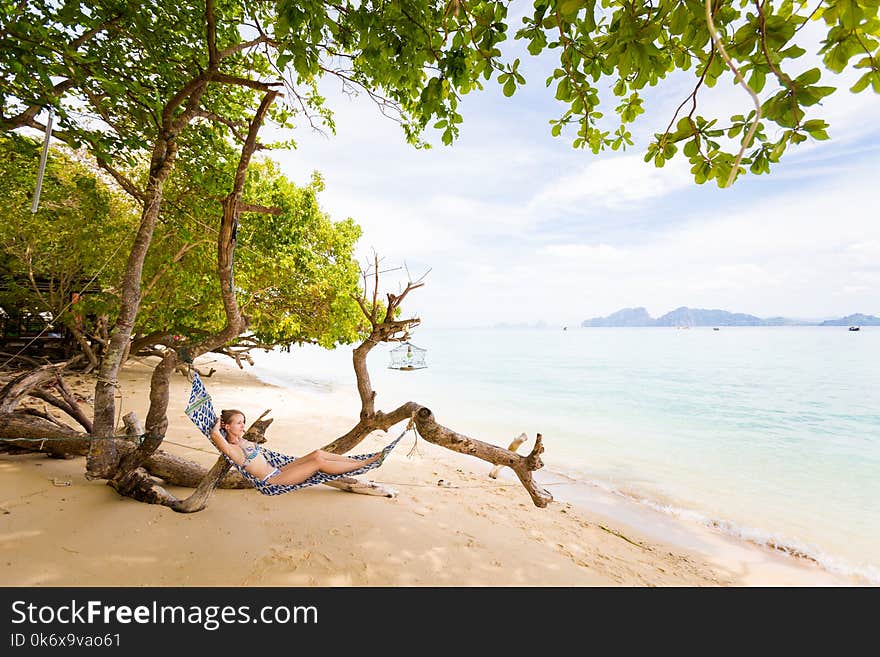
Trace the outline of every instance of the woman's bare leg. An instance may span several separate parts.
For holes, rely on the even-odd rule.
[[[326,461],[333,461],[354,464],[363,463],[363,461],[346,456],[336,454],[322,450],[315,450],[297,460],[308,460],[323,459]]]
[[[333,453],[324,452],[323,455],[324,458],[329,461],[342,462],[357,462],[362,463],[363,461],[349,457],[341,455],[331,454]]]
[[[318,451],[296,460],[283,467],[278,475],[270,479],[268,483],[285,485],[301,483],[318,472],[329,474],[344,474],[360,468],[376,461],[381,457],[381,453],[367,460],[357,460],[344,457],[344,461],[327,459]]]

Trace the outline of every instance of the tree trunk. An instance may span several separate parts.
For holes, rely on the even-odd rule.
[[[221,287],[221,296],[227,320],[226,326],[219,332],[190,347],[192,358],[228,343],[247,329],[248,321],[240,312],[236,297],[233,276],[235,234],[240,212],[240,205],[249,163],[256,146],[257,134],[278,92],[268,90],[250,123],[248,135],[242,149],[232,188],[222,203],[223,213],[218,236],[218,276]],[[147,483],[140,470],[141,466],[160,445],[168,425],[167,414],[170,376],[179,362],[176,351],[169,349],[155,369],[151,378],[150,405],[146,421],[146,436],[139,448],[121,460],[108,461],[108,465],[119,464],[112,476],[111,485],[122,494],[147,502],[165,504],[185,510],[200,510],[210,495],[210,487],[196,493],[191,502],[182,503],[175,499],[170,504],[165,490],[146,493]],[[127,281],[132,268],[126,271]],[[131,347],[128,338],[125,347]],[[132,331],[130,326],[128,332],[129,339]],[[140,270],[138,270],[138,285],[140,280]]]
[[[130,344],[131,335],[139,307],[142,270],[159,214],[163,186],[171,172],[176,155],[176,144],[170,139],[161,139],[154,149],[140,225],[126,265],[119,316],[111,333],[109,343],[102,359],[95,390],[94,415],[94,432],[98,437],[111,436],[114,430],[115,398],[119,370]],[[119,456],[109,441],[94,441],[90,450],[87,463],[87,475],[94,478],[111,476],[118,461]]]
[[[177,363],[177,354],[169,349],[163,359],[153,370],[150,389],[150,407],[147,415],[144,439],[136,450],[121,458],[110,483],[120,494],[127,495],[129,490],[135,495],[142,495],[145,482],[138,472],[147,459],[151,457],[164,440],[168,424],[167,417],[167,407],[169,395],[169,379]],[[135,498],[154,503],[165,503],[155,501],[152,496]],[[160,501],[166,499],[164,495],[159,494]],[[174,497],[174,503],[178,502]]]
[[[15,447],[23,450],[44,452],[55,457],[61,457],[72,454],[77,455],[84,455],[88,448],[88,442],[83,435],[71,428],[34,416],[16,413],[0,414],[0,437],[4,446]]]
[[[206,476],[197,484],[196,489],[189,497],[183,500],[179,500],[176,504],[172,506],[173,510],[183,513],[190,513],[200,511],[205,508],[218,484],[227,473],[231,467],[229,461],[221,455]]]

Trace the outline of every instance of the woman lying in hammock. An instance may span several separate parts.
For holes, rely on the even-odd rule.
[[[281,485],[292,485],[302,483],[317,473],[332,475],[339,475],[363,468],[384,458],[388,452],[379,452],[364,461],[334,454],[321,450],[315,450],[280,467],[273,467],[262,453],[260,445],[243,438],[245,431],[245,416],[241,411],[229,409],[222,411],[210,432],[210,438],[219,451],[228,457],[231,461],[264,484]]]

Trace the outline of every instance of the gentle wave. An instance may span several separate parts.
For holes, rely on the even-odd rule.
[[[772,549],[792,558],[808,560],[831,573],[861,580],[866,584],[880,585],[880,569],[870,565],[855,565],[829,554],[814,546],[805,544],[781,535],[751,527],[743,526],[724,519],[709,517],[698,511],[647,497],[604,481],[596,479],[585,480],[558,470],[550,471],[555,476],[564,478],[565,482],[540,482],[549,486],[560,483],[567,483],[572,485],[594,487],[606,493],[617,496],[625,500],[668,516],[714,529],[724,534],[761,547]]]

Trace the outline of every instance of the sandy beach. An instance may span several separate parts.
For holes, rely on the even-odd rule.
[[[86,480],[84,458],[56,460],[40,454],[0,455],[0,585],[26,587],[49,586],[382,586],[850,586],[862,583],[821,569],[815,563],[732,538],[710,528],[669,517],[615,495],[539,473],[556,499],[545,509],[536,508],[520,484],[511,477],[489,478],[491,465],[418,440],[416,453],[410,454],[414,438],[410,432],[370,479],[397,491],[395,498],[350,494],[321,485],[270,498],[249,490],[217,490],[205,511],[187,515],[120,497],[102,481]],[[252,420],[268,408],[274,421],[267,434],[272,449],[297,455],[322,446],[351,427],[358,408],[324,408],[288,389],[268,385],[227,361],[204,357],[196,364],[217,370],[206,382],[217,408],[240,408]],[[183,413],[190,384],[183,375],[172,379],[168,433],[163,449],[210,467],[218,455]],[[145,418],[151,359],[127,364],[120,376],[120,415],[132,411]],[[354,452],[373,452],[399,434],[403,426],[369,436]],[[70,381],[88,399],[93,391],[88,380]],[[478,437],[497,444],[506,444],[510,437]],[[191,491],[170,486],[169,492],[184,498]],[[217,568],[216,563],[237,564],[235,568]]]

